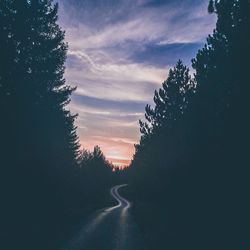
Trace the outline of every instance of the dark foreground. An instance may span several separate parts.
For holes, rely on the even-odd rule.
[[[129,209],[131,205],[129,201],[122,197],[121,196],[118,191],[121,188],[125,187],[127,185],[117,185],[110,189],[111,196],[119,203],[115,206],[99,210],[87,219],[85,221],[82,226],[81,230],[67,243],[63,250],[146,250],[140,231],[138,227],[131,216]]]

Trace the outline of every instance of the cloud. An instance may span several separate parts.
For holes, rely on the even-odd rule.
[[[156,65],[160,68],[166,67],[166,65],[170,65],[180,59],[186,64],[190,66],[190,58],[192,58],[197,50],[201,47],[201,43],[179,43],[169,44],[159,43],[157,44],[151,44],[145,45],[145,48],[132,56],[131,58],[134,62],[141,63],[145,63],[148,65]]]
[[[196,1],[196,6],[190,1],[157,1],[165,4],[165,7],[157,8],[144,8],[139,6],[137,1],[133,1],[130,7],[124,3],[132,1],[120,1],[122,4],[114,9],[113,1],[105,1],[106,5],[102,5],[89,9],[87,14],[86,9],[76,22],[68,22],[63,26],[67,27],[67,35],[71,48],[76,49],[96,49],[113,47],[119,45],[125,44],[130,41],[139,42],[146,43],[150,42],[169,43],[186,43],[197,42],[203,40],[211,30],[214,24],[213,18],[207,14],[206,1]],[[62,8],[62,13],[74,17],[76,12],[80,12],[79,9],[68,10],[68,6],[62,5],[67,11]],[[122,15],[118,10],[123,10],[123,18],[118,19]],[[97,25],[101,19],[102,25]],[[111,17],[112,21],[106,22]],[[84,15],[89,17],[87,21]],[[129,11],[129,15],[125,14]]]
[[[104,100],[84,96],[76,95],[72,102],[71,107],[72,112],[80,114],[76,122],[77,127],[78,125],[78,133],[80,137],[81,143],[85,148],[92,150],[95,145],[100,145],[108,159],[123,158],[127,164],[134,152],[134,144],[138,142],[139,136],[138,120],[143,116],[143,112],[139,112],[144,109],[144,104],[135,102],[123,101],[118,102],[110,100]]]
[[[73,84],[77,83],[78,87],[76,93],[83,96],[96,97],[101,99],[114,100],[122,100],[139,101],[144,102],[148,100],[155,88],[157,88],[166,76],[167,74],[167,70],[150,66],[141,66],[138,64],[132,63],[134,64],[124,64],[120,65],[112,64],[106,64],[94,66],[89,65],[82,69],[78,69],[79,66],[73,68],[68,66],[66,73],[66,79]]]
[[[190,66],[190,59],[195,56],[196,51],[204,44],[206,36],[211,32],[214,26],[214,17],[207,14],[207,0],[153,0],[119,0],[115,1],[91,0],[61,0],[60,5],[60,23],[66,31],[66,39],[69,44],[69,48],[65,76],[68,83],[78,88],[72,97],[70,109],[80,115],[77,121],[79,138],[84,146],[91,149],[96,143],[103,147],[104,153],[110,158],[119,158],[126,159],[132,156],[134,150],[133,145],[139,138],[138,119],[143,118],[144,108],[147,103],[152,103],[153,94],[154,90],[159,88],[162,82],[166,79],[169,68],[175,64],[178,59],[182,59]]]

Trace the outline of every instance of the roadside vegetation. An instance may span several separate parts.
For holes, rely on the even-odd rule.
[[[147,105],[145,109],[145,119],[139,121],[141,134],[140,142],[135,147],[135,153],[130,167],[122,171],[107,161],[100,147],[96,146],[92,152],[80,148],[75,122],[78,114],[72,114],[68,108],[74,89],[67,84],[64,77],[65,63],[68,47],[64,39],[65,34],[58,24],[58,5],[52,0],[0,0],[0,94],[1,116],[0,130],[1,160],[1,226],[2,238],[0,248],[6,250],[18,249],[33,250],[59,250],[67,239],[78,227],[80,220],[97,209],[115,204],[107,191],[116,184],[130,183],[128,187],[122,191],[132,202],[131,212],[144,234],[149,250],[182,249],[245,249],[245,235],[244,226],[249,186],[248,174],[249,156],[249,102],[250,14],[250,0],[209,0],[208,12],[217,16],[217,23],[213,33],[207,37],[207,42],[192,61],[192,71],[180,59],[169,73],[161,88],[154,93],[154,106]]]
[[[209,35],[205,46],[197,52],[196,56],[192,61],[194,75],[190,75],[190,70],[180,61],[170,70],[167,78],[160,89],[154,92],[154,106],[147,105],[145,111],[145,120],[140,122],[141,138],[139,144],[135,146],[136,151],[129,171],[130,189],[127,195],[134,203],[133,212],[146,236],[151,243],[149,249],[244,249],[244,207],[248,181],[246,177],[249,161],[247,152],[249,135],[248,103],[249,85],[249,77],[248,70],[250,51],[250,2],[234,0],[226,1],[216,1],[210,0],[208,10],[211,14],[217,15],[217,22],[213,34]]]

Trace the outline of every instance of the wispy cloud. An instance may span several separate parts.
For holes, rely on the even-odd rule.
[[[152,102],[153,91],[158,88],[167,75],[168,69],[180,58],[190,65],[190,59],[195,55],[195,51],[205,42],[205,37],[211,32],[214,25],[214,19],[206,13],[207,0],[153,0],[119,0],[115,1],[87,0],[62,0],[60,7],[60,23],[66,31],[66,39],[69,44],[69,48],[66,72],[66,78],[69,83],[78,87],[76,92],[73,96],[70,106],[73,112],[80,113],[77,123],[79,136],[84,147],[90,148],[97,144],[103,147],[104,153],[111,158],[118,157],[127,159],[133,155],[133,143],[139,140],[138,118],[142,118],[145,104]]]

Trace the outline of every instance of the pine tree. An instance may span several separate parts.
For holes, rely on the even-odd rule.
[[[210,13],[215,13],[218,17],[215,30],[207,39],[207,44],[198,52],[196,58],[192,60],[193,66],[196,71],[197,91],[198,94],[195,106],[200,108],[195,114],[199,121],[199,126],[200,134],[207,135],[208,138],[204,139],[208,147],[213,143],[218,147],[217,151],[222,151],[226,154],[237,159],[244,159],[241,157],[237,157],[236,154],[241,154],[246,150],[249,124],[247,115],[248,111],[249,75],[248,72],[250,53],[250,1],[238,0],[223,1],[211,0],[209,6]]]
[[[239,102],[246,101],[246,96],[249,90],[248,69],[248,63],[250,55],[250,28],[250,1],[238,0],[231,0],[223,1],[211,0],[209,4],[209,13],[215,13],[218,17],[216,28],[211,36],[208,37],[206,46],[199,51],[196,57],[193,61],[193,66],[196,71],[196,79],[201,97],[207,105],[204,109],[209,110],[218,117],[230,107],[238,104]],[[211,99],[213,99],[213,103],[211,103]]]
[[[0,0],[0,48],[1,52],[0,63],[0,94],[1,116],[0,132],[1,140],[1,182],[3,194],[3,213],[7,219],[3,221],[9,249],[16,242],[20,245],[12,248],[39,249],[48,249],[48,235],[56,231],[55,227],[63,222],[64,208],[67,199],[65,190],[69,190],[70,175],[71,175],[78,156],[78,140],[74,123],[76,116],[71,114],[66,106],[70,101],[70,95],[74,89],[65,84],[64,73],[64,64],[66,59],[67,45],[64,40],[64,33],[57,23],[58,4],[54,4],[52,0]],[[10,243],[10,239],[14,237],[17,241]],[[41,242],[39,248],[32,245]],[[18,231],[18,235],[13,233],[13,228]],[[5,245],[4,249],[8,249]]]
[[[57,24],[57,20],[58,4],[53,5],[53,1],[49,0],[40,1],[36,0],[28,1],[11,1],[3,0],[0,6],[1,31],[0,48],[3,53],[1,57],[0,84],[1,105],[3,108],[3,116],[6,117],[6,121],[5,133],[9,126],[13,126],[11,130],[16,133],[22,157],[26,157],[30,159],[34,156],[34,160],[46,159],[53,164],[60,160],[63,165],[72,164],[78,153],[78,148],[76,130],[74,123],[75,117],[65,107],[70,101],[69,97],[74,89],[66,85],[63,75],[67,49],[67,45],[64,41],[64,33]]]
[[[140,128],[142,135],[146,136],[151,134],[155,132],[158,128],[167,127],[172,127],[174,122],[180,118],[183,114],[187,108],[190,100],[195,90],[195,84],[189,72],[189,69],[185,66],[183,64],[181,60],[179,60],[174,68],[169,70],[169,74],[167,80],[162,84],[162,88],[159,89],[159,91],[155,91],[154,98],[155,107],[153,108],[149,105],[146,106],[145,111],[145,117],[147,122],[140,121]]]
[[[217,15],[216,27],[212,35],[208,37],[206,45],[198,51],[196,58],[192,61],[195,71],[195,94],[192,98],[192,102],[188,102],[189,109],[184,111],[177,108],[175,113],[183,117],[178,123],[173,120],[167,122],[175,125],[171,127],[166,126],[166,132],[161,130],[152,136],[153,124],[162,124],[155,113],[156,108],[146,107],[147,123],[141,125],[143,137],[147,136],[149,140],[141,140],[140,145],[136,145],[136,152],[132,164],[131,172],[133,189],[136,194],[134,206],[139,210],[138,214],[146,225],[147,209],[138,207],[144,202],[158,204],[155,208],[155,214],[162,212],[154,226],[157,230],[162,220],[162,227],[155,237],[153,248],[161,241],[158,248],[165,247],[166,237],[170,240],[169,249],[180,249],[187,248],[198,249],[205,242],[204,248],[211,249],[215,245],[225,249],[234,248],[244,248],[247,244],[247,240],[244,222],[248,214],[246,200],[249,188],[249,161],[248,156],[249,152],[249,73],[250,43],[250,0],[210,0],[208,11]],[[155,95],[155,103],[160,111],[165,105],[161,99],[162,94],[158,91]],[[181,239],[185,239],[183,244],[176,243]],[[159,204],[163,202],[161,210]],[[164,190],[164,196],[160,193]],[[152,222],[151,218],[148,223]]]
[[[225,228],[225,222],[229,214],[244,214],[242,210],[238,210],[239,207],[246,207],[242,203],[249,187],[247,183],[249,182],[246,177],[249,171],[247,167],[249,165],[248,152],[250,135],[249,130],[249,79],[250,35],[250,0],[211,0],[209,4],[209,12],[217,15],[217,23],[212,35],[208,37],[206,45],[198,52],[196,57],[193,61],[193,66],[196,71],[197,91],[197,97],[194,103],[194,110],[193,115],[196,121],[196,127],[195,132],[198,133],[199,145],[202,150],[198,151],[201,159],[210,159],[204,162],[204,172],[209,168],[209,175],[207,175],[207,183],[213,182],[213,188],[210,192],[213,194],[210,203],[217,203],[218,210],[214,217],[217,224],[218,231],[225,231],[225,236],[221,238],[223,242],[228,242],[224,248],[232,247],[234,242],[236,248],[243,247],[239,246],[237,237],[239,233],[234,230],[236,228],[242,228],[238,221],[245,220],[234,217],[230,223],[230,227]],[[227,211],[228,215],[219,211]]]

